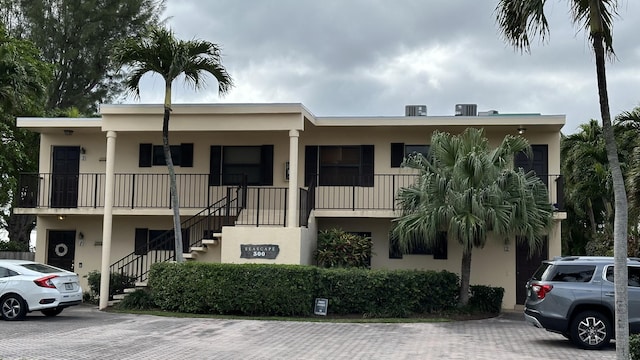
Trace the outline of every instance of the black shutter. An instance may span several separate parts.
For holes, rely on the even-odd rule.
[[[181,157],[180,162],[180,166],[183,167],[193,167],[193,152],[194,144],[192,143],[182,143],[181,146],[180,155]]]
[[[271,186],[273,185],[274,149],[274,145],[263,145],[261,149],[261,178],[260,185]]]
[[[403,258],[403,254],[401,250],[400,251],[399,241],[398,237],[394,235],[392,230],[389,234],[389,259],[401,259]]]
[[[400,167],[404,159],[404,143],[391,143],[391,166],[392,168],[396,168]]]
[[[135,230],[134,251],[136,255],[144,255],[148,253],[148,228],[136,228]]]
[[[152,165],[152,144],[148,143],[141,143],[139,146],[139,167],[151,167]]]
[[[318,161],[318,146],[306,146],[305,149],[305,186],[309,186],[314,178],[315,180],[318,173],[317,163]]]
[[[222,158],[221,160],[222,152],[222,147],[213,145],[210,149],[210,165],[209,186],[217,186],[221,185],[221,166]]]
[[[190,238],[190,229],[182,229],[181,234],[182,232],[182,239],[183,249],[183,253],[190,253],[191,251]]]
[[[373,187],[374,183],[374,145],[361,145],[361,186]]]
[[[437,245],[433,248],[434,259],[448,259],[447,232],[438,232],[436,243]]]

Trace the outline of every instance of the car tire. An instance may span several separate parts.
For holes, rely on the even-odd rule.
[[[59,315],[63,310],[63,308],[53,308],[49,309],[41,310],[41,313],[46,316],[49,317],[53,317]]]
[[[27,311],[27,307],[25,302],[19,295],[13,294],[8,294],[0,299],[0,314],[4,320],[13,321],[23,320],[26,315]]]
[[[601,349],[603,347],[609,344],[613,331],[611,323],[608,317],[601,313],[596,311],[585,311],[578,314],[573,320],[571,326],[571,339],[576,345],[584,349],[591,350]]]

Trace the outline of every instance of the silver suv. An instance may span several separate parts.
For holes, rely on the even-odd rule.
[[[527,293],[524,312],[526,320],[537,327],[562,334],[584,349],[599,349],[607,345],[614,335],[614,316],[615,312],[613,270],[614,261],[612,257],[603,257],[574,256],[556,258],[552,260],[544,261],[526,285]],[[628,313],[631,333],[640,333],[640,259],[631,257],[628,261]]]

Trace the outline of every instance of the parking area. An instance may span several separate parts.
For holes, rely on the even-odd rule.
[[[25,321],[17,322],[0,321],[0,360],[68,359],[273,359],[488,359],[615,359],[615,345],[600,351],[585,351],[576,348],[564,337],[535,328],[525,323],[520,314],[507,314],[491,319],[443,323],[363,324],[265,321],[165,317],[101,312],[94,306],[83,305],[68,309],[56,318],[47,318],[36,313],[29,314]]]

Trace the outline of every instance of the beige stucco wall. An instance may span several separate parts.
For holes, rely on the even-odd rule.
[[[294,264],[309,265],[311,264],[309,255],[315,247],[311,232],[306,228],[294,228],[263,226],[260,227],[250,226],[223,227],[221,246],[221,259],[223,263],[235,263]],[[251,259],[241,258],[240,245],[279,245],[279,253],[275,259],[263,259],[255,258]]]

